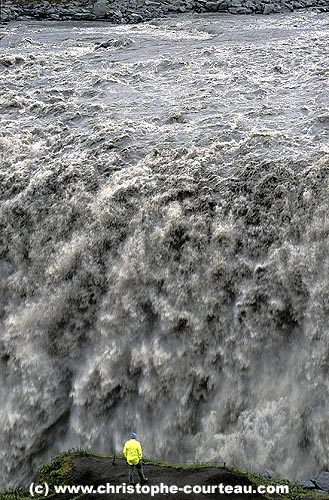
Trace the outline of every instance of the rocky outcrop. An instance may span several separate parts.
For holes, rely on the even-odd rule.
[[[67,1],[41,0],[21,1],[6,0],[2,6],[1,21],[24,19],[71,20],[108,20],[115,23],[137,23],[170,13],[176,13],[192,11],[201,12],[225,12],[235,14],[268,14],[307,8],[311,8],[321,11],[329,11],[329,0],[79,0]]]
[[[314,489],[316,488],[315,484],[311,481],[310,480],[306,480],[304,481],[299,481],[297,484],[302,487],[305,488],[310,489]]]
[[[313,480],[311,480],[316,486],[316,487],[326,492],[329,492],[329,472],[327,471],[320,473],[319,475],[311,479]]]

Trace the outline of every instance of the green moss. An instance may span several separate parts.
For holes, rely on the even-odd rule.
[[[45,465],[39,469],[39,483],[48,483],[51,490],[56,485],[71,484],[72,476],[72,459],[70,455],[63,455],[54,458],[50,463]]]
[[[30,499],[29,493],[27,491],[20,487],[19,487],[12,490],[3,492],[0,491],[0,500],[26,500]]]

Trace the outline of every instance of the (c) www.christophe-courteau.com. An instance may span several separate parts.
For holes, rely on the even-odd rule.
[[[289,485],[258,485],[257,487],[253,485],[225,485],[221,483],[217,485],[186,485],[178,487],[177,485],[169,485],[162,483],[151,485],[140,485],[142,484],[131,485],[124,483],[120,485],[114,485],[110,483],[96,486],[90,485],[56,485],[53,487],[55,494],[114,494],[134,494],[149,495],[153,497],[157,495],[175,495],[182,492],[187,495],[192,494],[261,494],[268,493],[270,494],[279,493],[289,494]],[[51,492],[48,483],[39,484],[31,483],[29,490],[32,497],[36,495],[48,496]]]

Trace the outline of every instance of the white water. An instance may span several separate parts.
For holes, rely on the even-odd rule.
[[[134,26],[89,23],[22,22],[1,27],[0,54],[1,89],[0,250],[0,415],[0,486],[4,487],[30,481],[37,466],[58,451],[78,446],[106,453],[115,448],[119,452],[129,431],[137,431],[148,455],[176,461],[194,460],[223,462],[257,471],[267,469],[290,478],[307,477],[329,466],[329,373],[328,142],[328,14],[304,13],[267,16],[181,15]],[[111,39],[122,41],[107,49],[95,49],[99,43]]]

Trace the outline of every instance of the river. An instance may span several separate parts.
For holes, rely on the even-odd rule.
[[[62,449],[81,447],[104,453],[120,449],[131,429],[139,434],[146,455],[177,462],[212,461],[261,472],[265,469],[287,478],[307,478],[329,465],[329,345],[328,312],[329,272],[328,39],[329,14],[306,11],[266,16],[235,16],[223,14],[181,14],[134,25],[116,25],[100,22],[13,22],[0,28],[0,230],[0,417],[0,487],[29,482],[37,466]]]

